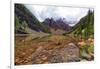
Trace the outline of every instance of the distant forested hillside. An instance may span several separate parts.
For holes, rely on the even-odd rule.
[[[90,37],[92,37],[93,39],[94,35],[94,12],[93,12],[89,10],[87,15],[80,20],[78,24],[80,25],[78,28],[76,24],[77,29],[76,27],[75,31],[72,32],[75,34],[77,35],[75,36],[80,36],[81,38],[88,39]]]
[[[25,31],[26,28],[30,28],[31,29],[39,32],[42,31],[48,33],[50,32],[48,27],[44,26],[44,24],[38,21],[38,20],[26,7],[22,4],[15,4],[15,32],[18,33],[25,33],[23,34],[27,33],[29,33]]]
[[[81,18],[79,22],[74,26],[72,28],[69,32],[65,33],[66,34],[72,33],[73,34],[76,36],[78,36],[82,38],[87,39],[90,37],[93,38],[94,36],[93,37],[94,33],[94,11],[89,10],[87,15],[85,17]]]

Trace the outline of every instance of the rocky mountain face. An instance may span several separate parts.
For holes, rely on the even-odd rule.
[[[72,28],[65,22],[64,21],[64,20],[60,18],[60,19],[55,20],[52,18],[48,18],[44,20],[44,24],[56,30],[59,29],[67,31],[68,31]]]
[[[18,33],[23,34],[24,32],[24,34],[28,33],[25,29],[29,28],[38,32],[50,33],[57,32],[56,34],[60,34],[58,33],[59,31],[61,35],[62,34],[68,31],[70,31],[71,27],[62,19],[60,18],[56,20],[55,20],[52,18],[46,18],[43,22],[39,22],[38,19],[34,16],[35,15],[31,13],[24,5],[20,4],[15,4],[15,32]]]

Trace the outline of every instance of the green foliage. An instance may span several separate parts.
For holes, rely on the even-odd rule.
[[[50,28],[48,26],[44,25],[43,21],[42,24],[40,21],[40,24],[44,32],[48,33],[52,33],[50,32]]]
[[[25,21],[23,21],[21,26],[24,31],[28,26],[27,22]]]
[[[88,49],[88,53],[94,53],[94,46],[92,44]]]
[[[28,26],[27,22],[26,21],[22,21],[21,23],[20,19],[16,16],[15,17],[15,31],[19,31],[18,30],[25,32],[25,30]]]
[[[92,36],[93,39],[94,35],[93,37],[94,33],[94,12],[92,12],[89,10],[87,15],[80,20],[78,24],[80,25],[74,29],[75,30],[70,33],[76,34],[74,35],[83,39],[85,39],[92,38],[89,36]]]
[[[90,57],[92,52],[93,54],[94,52],[94,45],[85,45],[81,47],[80,50],[80,58],[85,59],[91,58]]]
[[[15,30],[18,30],[20,27],[19,19],[16,15],[15,17]]]

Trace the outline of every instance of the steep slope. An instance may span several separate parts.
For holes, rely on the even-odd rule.
[[[68,33],[72,33],[78,36],[80,36],[87,39],[88,38],[91,36],[93,37],[94,33],[94,12],[93,12],[89,10],[87,15],[85,17],[81,18],[79,22],[74,26],[72,28]]]
[[[43,32],[47,32],[48,33],[49,32],[49,28],[45,27],[43,23],[40,23],[36,17],[22,4],[15,4],[15,32],[18,33],[22,33],[20,32],[25,33],[29,33],[25,31],[25,27],[26,29],[27,27],[38,32],[42,31]]]
[[[89,38],[93,38],[94,36],[94,12],[93,12],[89,10],[87,15],[80,20],[78,24],[80,24],[80,26],[76,29],[74,30],[76,31],[73,31],[74,34],[79,35],[82,37],[80,38],[88,39]],[[77,25],[76,26],[77,28]]]

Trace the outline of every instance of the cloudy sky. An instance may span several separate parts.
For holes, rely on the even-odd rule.
[[[84,17],[87,13],[89,9],[87,8],[83,8],[69,7],[63,7],[49,6],[45,6],[41,5],[43,6],[37,5],[25,5],[38,19],[38,20],[42,22],[43,20],[44,22],[45,18],[51,18],[51,17],[55,19],[62,18],[64,18],[68,21],[79,21],[80,19],[80,18]]]

